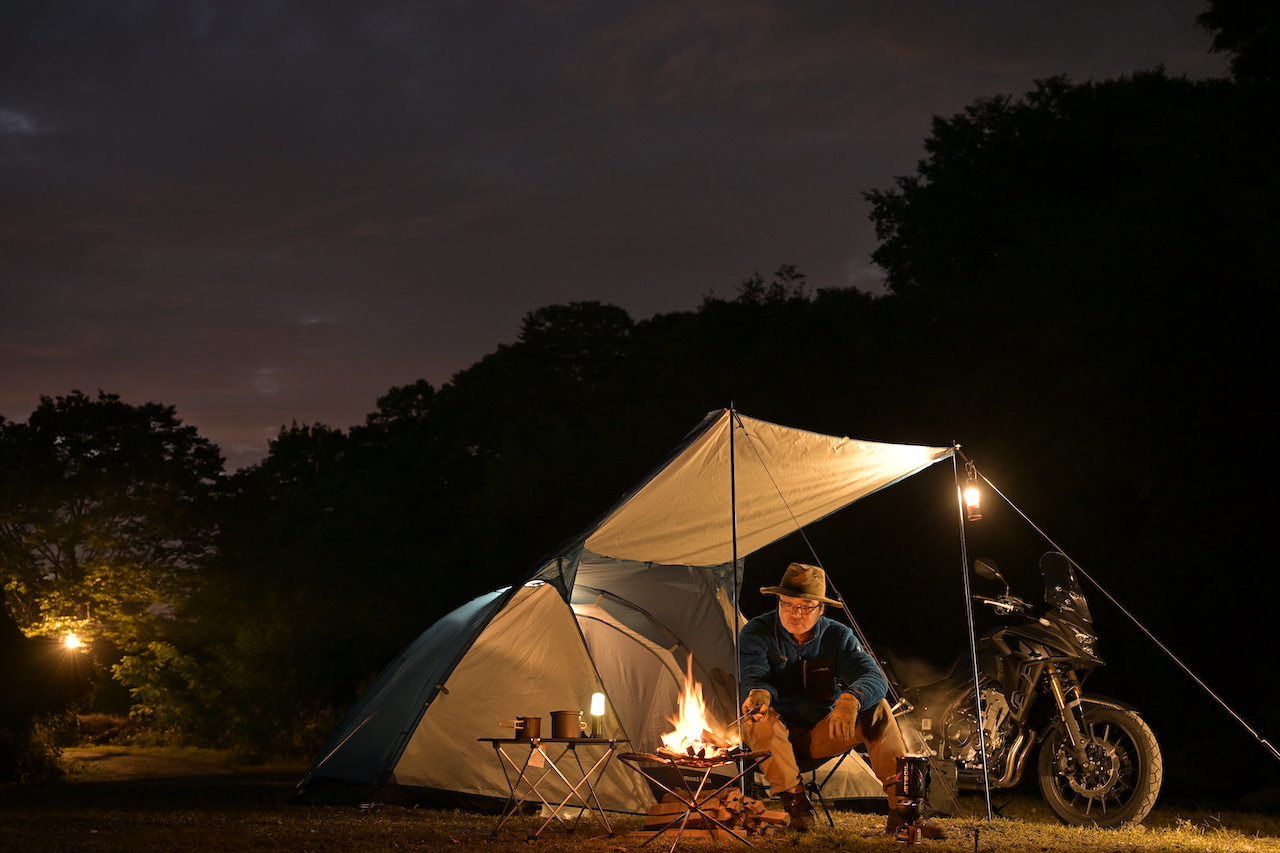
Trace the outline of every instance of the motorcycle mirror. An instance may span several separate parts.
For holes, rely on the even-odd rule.
[[[991,580],[1004,580],[998,569],[994,561],[983,558],[975,559],[974,566],[974,572],[980,577]]]
[[[1009,593],[1010,587],[1001,574],[993,560],[983,558],[975,559],[974,568],[975,575],[988,580],[995,580],[1005,585],[1005,595]]]

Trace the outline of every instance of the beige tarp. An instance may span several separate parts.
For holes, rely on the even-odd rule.
[[[870,442],[794,429],[724,411],[710,427],[607,518],[587,537],[586,548],[595,553],[618,558],[674,565],[713,565],[733,560],[732,522],[735,505],[737,517],[737,556],[742,557],[865,496],[920,471],[951,454],[952,448]],[[740,426],[732,439],[734,462],[730,464],[730,430],[736,419]]]

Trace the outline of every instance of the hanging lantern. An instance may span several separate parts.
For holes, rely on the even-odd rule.
[[[967,484],[963,491],[963,496],[967,520],[972,522],[982,519],[981,504],[981,492],[978,486],[978,477],[974,463],[970,461],[966,463]]]
[[[968,521],[976,521],[982,519],[980,500],[981,496],[978,488],[974,486],[965,487],[964,494],[965,508]]]

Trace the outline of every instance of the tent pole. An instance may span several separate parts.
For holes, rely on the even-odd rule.
[[[741,688],[741,678],[739,652],[739,628],[738,623],[740,588],[738,573],[738,528],[736,490],[736,451],[735,434],[739,424],[738,416],[732,401],[729,408],[730,497],[731,535],[731,571],[733,578],[733,591],[731,613],[731,629],[734,669],[734,701],[740,700]],[[740,772],[739,781],[739,788],[745,796],[748,789],[748,783],[745,760],[740,758],[737,764]],[[742,716],[738,715],[737,723],[739,744],[744,742],[743,722]]]
[[[730,492],[731,537],[732,544],[731,569],[733,578],[732,619],[731,631],[733,652],[735,683],[735,699],[739,698],[741,681],[739,657],[738,616],[739,611],[740,587],[738,572],[738,527],[736,493],[736,453],[735,434],[739,424],[738,415],[731,401],[729,412]],[[739,741],[742,737],[741,719],[739,720]]]
[[[986,733],[983,724],[983,708],[976,640],[976,632],[967,553],[966,524],[963,490],[959,474],[958,460],[960,445],[953,441],[953,472],[956,489],[964,597],[971,657],[973,683],[975,694],[975,711],[978,722],[979,743],[982,757],[983,785],[988,823],[994,820],[987,755]]]

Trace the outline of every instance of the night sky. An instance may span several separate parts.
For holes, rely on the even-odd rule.
[[[165,402],[224,450],[232,469],[258,460],[281,425],[317,422],[344,428],[361,421],[388,388],[425,378],[437,386],[515,336],[525,313],[549,304],[593,299],[622,306],[636,319],[695,308],[707,293],[730,297],[744,277],[796,263],[814,287],[879,287],[868,257],[876,242],[861,193],[913,172],[933,115],[953,115],[979,97],[1027,92],[1036,79],[1062,73],[1079,82],[1157,67],[1195,78],[1225,75],[1225,63],[1194,23],[1200,0],[1091,0],[1071,3],[752,0],[629,3],[622,0],[363,0],[347,3],[193,0],[5,0],[0,7],[0,416],[24,421],[41,396],[105,390],[134,403]]]

